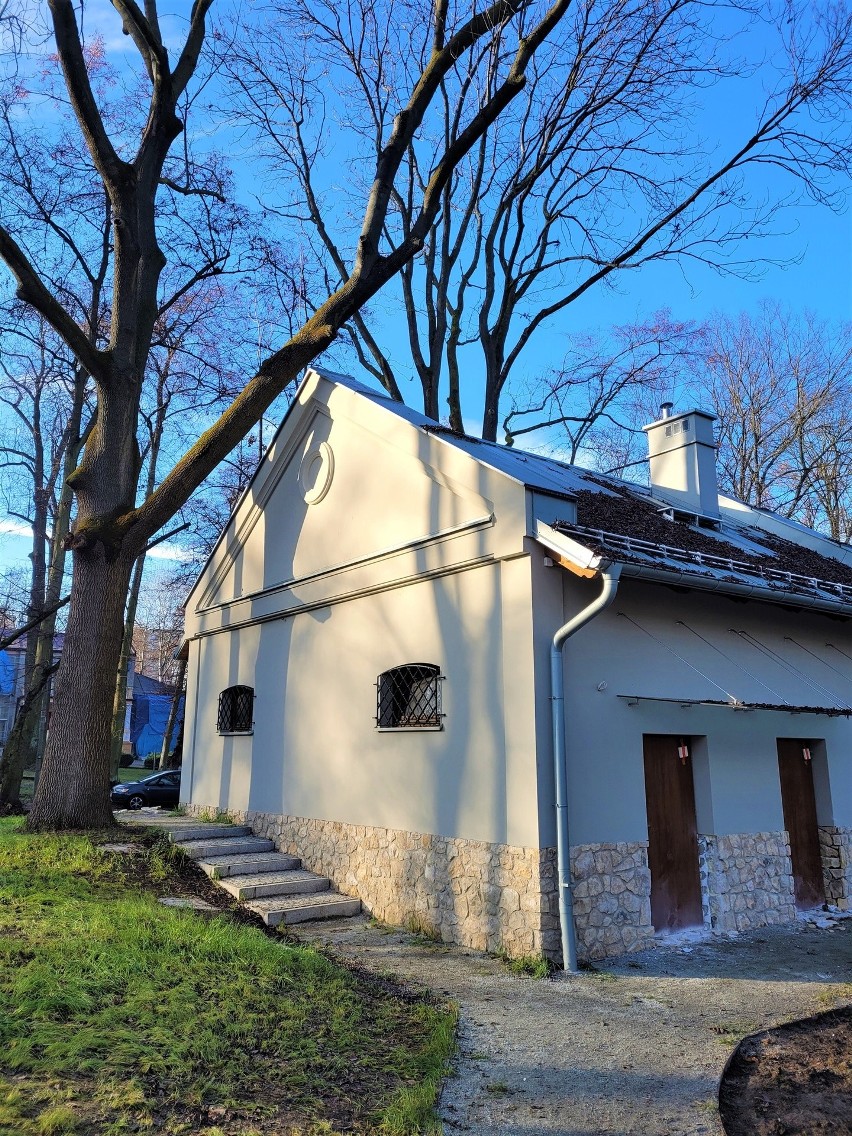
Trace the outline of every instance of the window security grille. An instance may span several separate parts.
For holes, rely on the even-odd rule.
[[[441,707],[441,682],[440,667],[431,664],[417,663],[397,667],[380,674],[377,683],[377,706],[376,723],[379,728],[407,728],[440,727],[442,718]]]
[[[217,726],[218,733],[250,732],[253,727],[253,707],[254,693],[253,688],[246,686],[235,686],[221,691],[219,698]]]

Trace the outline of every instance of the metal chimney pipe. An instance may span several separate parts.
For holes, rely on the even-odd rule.
[[[673,409],[673,402],[667,401],[660,404],[660,415],[661,419],[666,419],[670,417]]]

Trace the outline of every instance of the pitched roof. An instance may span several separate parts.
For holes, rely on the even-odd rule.
[[[789,604],[799,602],[852,615],[852,548],[777,514],[720,495],[718,519],[683,513],[683,506],[662,491],[562,462],[555,458],[483,441],[438,425],[425,416],[350,377],[315,369],[319,375],[354,391],[420,429],[536,491],[574,499],[578,514],[575,525],[555,518],[547,520],[548,535],[539,530],[533,535],[560,542],[559,552],[579,557],[577,562],[596,570],[618,562],[626,575],[681,582],[720,591],[741,592],[745,589],[758,598]]]
[[[163,694],[172,696],[176,689],[174,685],[163,682],[153,677],[138,672],[134,672],[133,679],[134,692],[138,695],[159,695]]]
[[[674,508],[657,492],[588,475],[589,487],[577,492],[577,525],[556,521],[553,526],[605,560],[625,564],[653,566],[660,569],[727,582],[758,582],[768,590],[838,600],[852,604],[852,569],[848,548],[773,514],[740,506],[735,512],[726,508],[725,498],[720,499],[720,518],[712,528],[704,518],[688,518]],[[769,518],[790,534],[783,536],[765,526]]]

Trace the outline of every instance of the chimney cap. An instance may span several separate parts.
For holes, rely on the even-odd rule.
[[[665,419],[670,417],[674,404],[672,401],[665,401],[660,404],[660,420]]]
[[[663,424],[693,416],[711,424],[717,420],[717,416],[711,412],[695,408],[684,411],[679,411],[675,413],[664,413],[664,407],[673,405],[672,404],[661,404],[661,417],[654,422],[648,424],[642,427],[644,432],[652,431]]]

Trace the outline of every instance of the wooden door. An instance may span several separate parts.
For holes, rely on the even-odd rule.
[[[645,735],[643,741],[646,795],[649,837],[649,864],[651,876],[651,901],[652,923],[657,931],[701,925],[703,920],[698,860],[697,831],[691,755],[682,760],[677,749],[684,739],[668,735]]]
[[[810,760],[804,758],[804,748],[810,749],[811,741],[801,739],[779,738],[777,744],[784,824],[789,835],[796,907],[805,910],[821,905],[825,899],[812,768]]]

